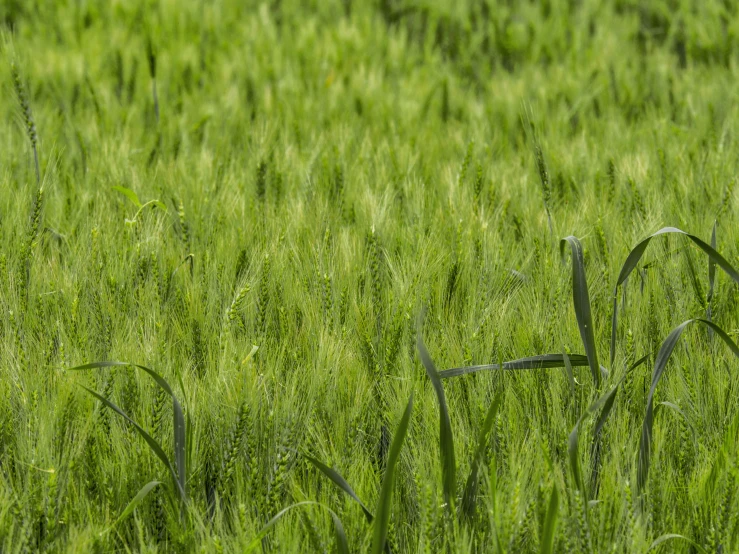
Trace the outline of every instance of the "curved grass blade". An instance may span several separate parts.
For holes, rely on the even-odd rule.
[[[74,370],[97,369],[109,367],[122,367],[131,366],[142,370],[151,376],[160,387],[171,397],[173,404],[174,454],[175,466],[177,470],[178,489],[182,495],[184,501],[187,502],[187,488],[186,484],[187,476],[187,468],[186,455],[187,451],[186,424],[182,408],[174,393],[168,383],[157,373],[149,368],[140,365],[117,361],[99,361],[70,368],[70,370]]]
[[[637,478],[637,488],[639,492],[643,491],[648,477],[651,453],[651,441],[654,419],[654,409],[653,401],[656,388],[666,368],[667,364],[678,341],[684,331],[691,323],[700,322],[712,329],[727,345],[734,354],[739,358],[739,348],[723,329],[714,323],[703,319],[691,319],[684,322],[671,331],[661,346],[656,358],[650,390],[648,395],[646,411],[640,442]]]
[[[154,453],[164,464],[169,471],[172,478],[175,488],[178,492],[183,502],[187,502],[184,489],[182,489],[176,473],[175,469],[159,443],[154,439],[140,426],[116,405],[98,393],[82,385],[78,385],[113,410],[131,424],[147,443]]]
[[[714,295],[716,266],[715,262],[709,257],[708,271],[709,285],[709,289],[706,300],[707,307],[706,310],[706,318],[708,321],[712,321],[712,300]],[[717,221],[714,221],[711,238],[711,246],[715,251],[716,247],[716,233]],[[712,329],[709,329],[709,337],[713,339],[713,333]]]
[[[585,492],[579,461],[579,427],[584,419],[601,408],[601,412],[595,426],[591,448],[591,454],[597,453],[599,446],[600,434],[612,410],[618,389],[624,381],[627,375],[648,360],[649,356],[647,354],[635,362],[625,373],[613,388],[593,403],[578,420],[569,436],[568,445],[568,452],[571,468],[576,485],[585,497]],[[591,490],[595,491],[597,488],[599,475],[596,464],[591,475]]]
[[[122,521],[127,518],[144,499],[152,489],[161,483],[158,481],[151,481],[145,485],[129,503],[125,508],[121,514],[111,526],[104,533],[109,531],[119,524]]]
[[[165,204],[158,200],[150,200],[139,207],[139,208],[132,219],[126,219],[125,222],[130,225],[134,225],[138,222],[138,218],[147,207],[151,206],[161,209],[166,215],[167,209]]]
[[[722,255],[717,252],[713,246],[707,244],[699,238],[674,227],[665,227],[644,239],[630,252],[620,271],[614,290],[613,297],[613,307],[610,356],[612,366],[615,358],[616,332],[617,330],[617,298],[619,286],[623,284],[640,260],[652,238],[665,234],[669,234],[674,233],[684,235],[690,239],[695,245],[708,255],[709,259],[724,270],[735,282],[739,283],[739,273]]]
[[[440,452],[442,464],[442,478],[445,501],[449,510],[453,510],[454,502],[456,495],[456,467],[453,435],[448,408],[442,383],[437,370],[424,344],[419,330],[417,341],[417,346],[421,360],[431,381],[436,394],[440,412]]]
[[[477,491],[479,482],[478,474],[488,442],[488,437],[502,400],[502,389],[496,395],[492,403],[488,409],[484,422],[478,437],[478,445],[473,458],[469,475],[464,489],[462,503],[462,511],[465,516],[470,519],[474,516],[476,504]]]
[[[368,523],[372,523],[374,516],[368,509],[345,479],[338,472],[309,455],[303,454],[306,459],[319,470],[323,473],[342,490],[356,502],[358,503],[364,513]]]
[[[554,544],[556,532],[556,527],[559,505],[559,499],[557,487],[554,486],[551,493],[549,505],[546,514],[542,531],[540,546],[540,554],[551,554],[554,550]]]
[[[714,293],[715,276],[716,262],[711,258],[709,258],[709,285],[708,302],[710,303]],[[711,248],[715,251],[717,246],[716,231],[717,226],[717,222],[715,220],[712,230],[711,240],[710,244]]]
[[[194,258],[195,257],[193,253],[189,253],[177,266],[172,272],[169,277],[165,291],[164,298],[165,302],[169,299],[170,289],[175,276],[179,270],[185,263],[189,263],[189,270],[191,278],[193,274]]]
[[[584,265],[584,259],[582,245],[576,237],[568,236],[560,241],[560,254],[564,255],[565,244],[570,244],[572,259],[572,272],[573,300],[577,322],[590,369],[596,389],[600,388],[601,373],[597,355],[591,309]]]
[[[593,497],[597,496],[597,492],[599,487],[600,467],[600,452],[601,444],[600,439],[602,430],[612,410],[615,400],[618,388],[623,382],[627,374],[639,367],[649,359],[649,355],[645,355],[634,363],[627,371],[625,375],[620,379],[617,385],[613,390],[613,395],[608,398],[605,402],[595,426],[591,446],[591,453],[592,467],[590,489]]]
[[[332,511],[330,512],[334,525],[334,529],[337,546],[337,550],[339,554],[349,554],[350,550],[349,549],[348,541],[346,535],[343,525],[337,514]]]
[[[567,367],[563,354],[545,354],[504,362],[502,365],[502,370],[514,370],[545,369]],[[453,377],[474,373],[481,371],[490,371],[501,370],[501,364],[489,364],[455,368],[444,370],[439,372],[439,377],[443,379]],[[571,366],[576,367],[588,366],[589,364],[587,356],[579,354],[572,354],[568,356]]]
[[[597,497],[600,480],[601,450],[601,431],[612,410],[619,387],[614,387],[610,393],[608,394],[596,423],[591,444],[591,461],[590,488],[591,498]]]
[[[614,402],[616,393],[620,384],[618,384],[597,400],[583,413],[576,423],[569,436],[568,443],[568,453],[571,469],[575,483],[578,488],[582,493],[584,498],[587,497],[579,461],[579,428],[585,418],[604,406],[608,407],[609,411]]]
[[[676,539],[680,539],[686,541],[692,545],[695,549],[702,553],[707,554],[707,552],[702,546],[690,539],[682,535],[678,534],[664,534],[656,539],[650,546],[647,550],[647,552],[652,550],[661,544],[669,540]]]
[[[395,469],[409,425],[413,404],[413,394],[411,394],[406,408],[394,436],[388,457],[384,477],[376,511],[373,536],[372,549],[372,554],[381,554],[386,545],[393,487],[395,478]]]
[[[323,504],[313,501],[303,501],[291,505],[282,510],[266,523],[256,536],[246,547],[244,552],[250,552],[262,546],[262,539],[266,536],[270,529],[276,525],[286,514],[296,508],[311,505],[318,506],[328,511],[332,518],[334,525],[334,530],[339,554],[349,554],[349,550],[348,543],[345,531],[340,519],[336,513]]]

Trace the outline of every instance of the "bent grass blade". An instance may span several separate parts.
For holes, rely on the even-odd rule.
[[[678,234],[686,236],[690,240],[708,256],[710,261],[717,265],[738,284],[739,282],[739,272],[720,254],[716,251],[714,246],[707,244],[699,238],[674,227],[665,227],[644,239],[632,249],[622,267],[615,285],[613,295],[613,309],[611,335],[610,355],[611,367],[615,358],[618,305],[618,290],[638,264],[651,240],[656,237],[667,234]]]

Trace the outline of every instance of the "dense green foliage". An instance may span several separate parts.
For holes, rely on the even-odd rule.
[[[739,547],[739,500],[736,456],[739,430],[739,364],[732,353],[739,325],[739,288],[730,271],[739,266],[739,238],[734,187],[739,156],[739,10],[735,2],[714,0],[507,2],[500,0],[174,1],[6,0],[0,3],[2,29],[0,160],[0,502],[0,551],[68,551],[227,552],[261,548],[265,551],[524,552],[736,551]],[[668,232],[652,239],[615,295],[618,313],[613,360],[610,354],[614,291],[627,256],[638,243],[662,227],[678,227],[694,238]],[[477,364],[497,365],[452,377],[442,370]],[[146,366],[99,364],[72,372],[72,367],[110,359]],[[547,362],[502,363],[545,353]],[[675,327],[696,317],[713,324]]]

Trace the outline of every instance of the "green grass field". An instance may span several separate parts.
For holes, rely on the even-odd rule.
[[[0,551],[5,552],[647,552],[739,552],[739,347],[739,236],[735,187],[739,157],[739,5],[728,0],[507,1],[358,0],[178,1],[3,0],[0,4],[0,113]],[[683,230],[668,233],[640,242],[666,226]]]

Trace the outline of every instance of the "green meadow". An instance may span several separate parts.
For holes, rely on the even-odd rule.
[[[739,551],[739,237],[736,182],[739,163],[739,5],[728,0],[523,0],[367,0],[175,1],[3,0],[0,8],[0,552],[299,552],[448,553],[659,552],[726,553]]]

